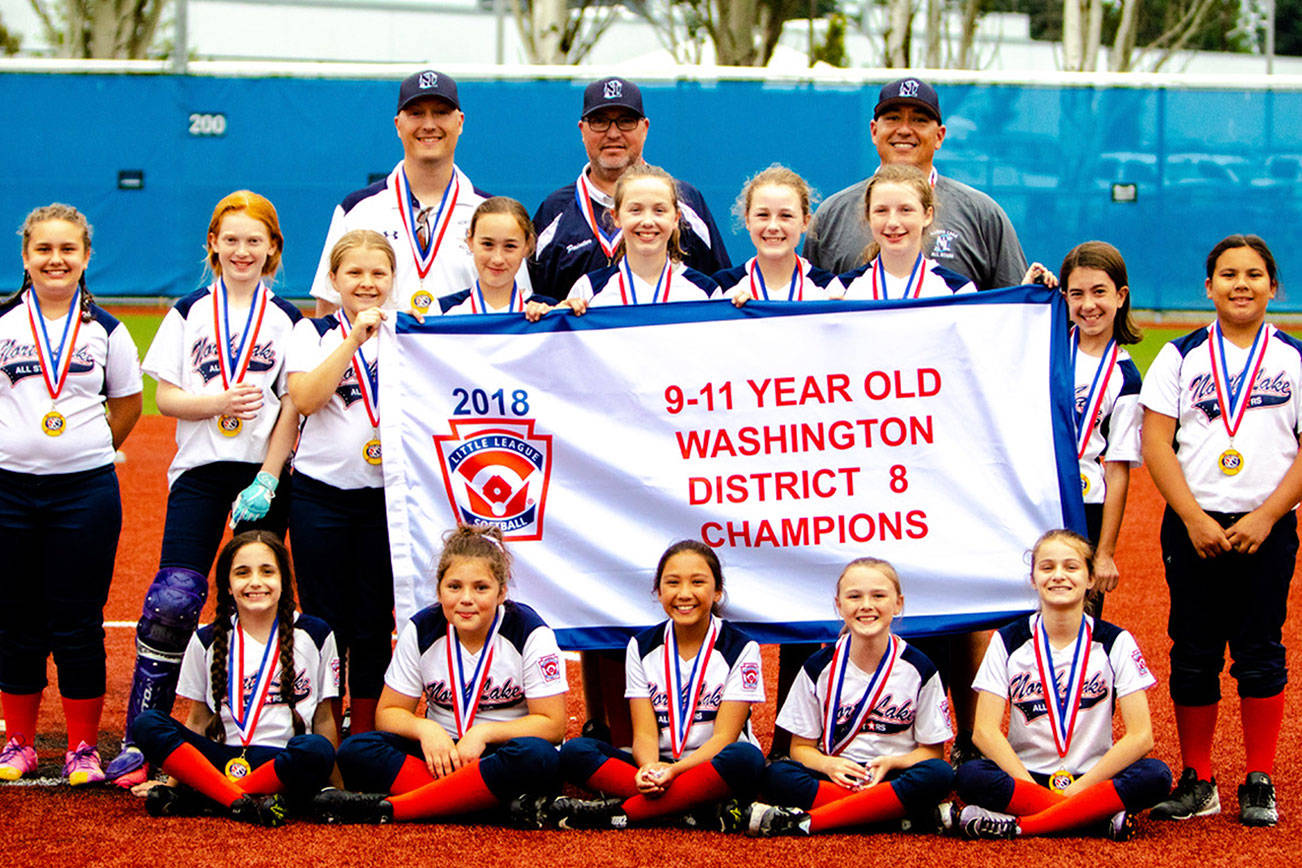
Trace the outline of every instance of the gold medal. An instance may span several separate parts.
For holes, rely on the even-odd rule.
[[[66,418],[55,409],[52,409],[42,417],[41,426],[42,430],[47,436],[56,437],[64,433],[66,426]]]
[[[1228,476],[1233,476],[1239,473],[1242,469],[1244,460],[1242,454],[1233,448],[1229,448],[1220,454],[1218,461],[1222,473]]]
[[[1081,478],[1082,488],[1082,494],[1083,496],[1088,494],[1090,490],[1091,486],[1089,480],[1083,473],[1080,478]]]
[[[424,289],[420,289],[412,295],[410,300],[411,308],[417,312],[423,315],[428,312],[434,301],[432,294]]]
[[[226,414],[223,414],[218,417],[217,424],[218,429],[221,434],[226,437],[233,437],[239,434],[242,428],[242,420],[235,416]]]
[[[364,444],[363,451],[364,460],[370,465],[377,466],[382,463],[381,441],[378,439],[371,439]]]
[[[244,753],[237,757],[233,758],[227,762],[224,768],[225,776],[232,781],[238,781],[244,778],[251,773],[252,769],[251,765],[245,758]]]
[[[1056,792],[1062,792],[1071,786],[1074,781],[1074,776],[1065,769],[1060,768],[1051,775],[1049,779],[1049,788]]]

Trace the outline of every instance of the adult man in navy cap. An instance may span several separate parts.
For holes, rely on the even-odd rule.
[[[935,191],[936,219],[930,230],[930,256],[942,265],[971,279],[980,290],[1019,285],[1028,265],[1014,229],[1005,212],[989,196],[969,186],[939,174],[933,164],[934,154],[941,148],[946,133],[936,90],[917,78],[903,78],[882,86],[869,130],[882,164],[910,163],[929,175]],[[866,179],[827,198],[817,209],[802,252],[814,265],[842,274],[862,265],[862,253],[871,237],[863,217]]]
[[[607,77],[586,86],[579,129],[589,161],[575,181],[555,191],[542,202],[533,219],[539,237],[529,268],[536,292],[564,299],[573,285],[585,273],[610,265],[619,236],[610,219],[615,184],[626,169],[643,161],[642,153],[650,122],[644,112],[641,91],[635,84],[619,77]],[[682,241],[686,264],[708,275],[731,266],[722,238],[701,194],[693,186],[679,181],[679,203],[682,216]]]
[[[388,307],[438,314],[437,298],[473,286],[476,276],[470,251],[465,239],[472,214],[487,195],[478,190],[455,164],[455,149],[464,124],[456,83],[450,76],[428,69],[410,75],[401,82],[394,125],[405,155],[386,179],[349,194],[335,209],[311,292],[317,300],[317,315],[332,312],[339,306],[339,298],[329,281],[329,254],[334,245],[348,230],[368,228],[384,235],[395,249],[397,265]]]

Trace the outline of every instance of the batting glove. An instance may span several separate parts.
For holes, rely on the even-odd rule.
[[[278,484],[278,478],[268,472],[260,471],[253,482],[240,493],[232,505],[230,525],[232,530],[238,523],[256,521],[265,517],[269,510]]]

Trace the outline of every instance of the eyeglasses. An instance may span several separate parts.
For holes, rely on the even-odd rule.
[[[592,117],[585,119],[585,122],[592,131],[600,133],[608,132],[613,122],[621,132],[630,132],[636,129],[642,118],[626,115],[622,115],[614,119],[607,117]]]

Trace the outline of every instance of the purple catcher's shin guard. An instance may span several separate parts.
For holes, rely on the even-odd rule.
[[[184,651],[191,635],[195,631],[207,594],[206,577],[192,570],[181,568],[164,568],[158,572],[146,594],[137,630],[137,657],[126,717],[126,736],[123,747],[130,745],[131,724],[142,711],[154,709],[167,713],[171,710]]]

